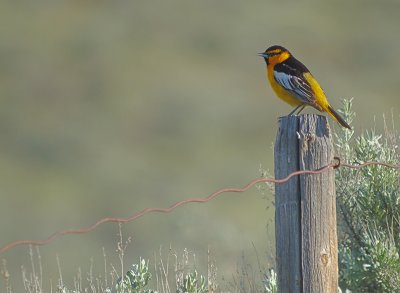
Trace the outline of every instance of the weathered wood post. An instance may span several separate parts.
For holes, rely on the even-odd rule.
[[[275,185],[275,205],[276,255],[279,293],[327,293],[338,292],[338,267],[336,221],[336,205],[334,175],[334,170],[329,170],[320,174],[294,176],[286,183]],[[331,135],[326,117],[318,115],[305,114],[307,115],[281,117],[275,145],[275,178],[283,178],[295,171],[302,170],[314,170],[333,162],[333,147]]]

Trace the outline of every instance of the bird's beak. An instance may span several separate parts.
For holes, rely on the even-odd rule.
[[[266,58],[268,58],[268,54],[264,52],[263,53],[259,53],[256,55]]]

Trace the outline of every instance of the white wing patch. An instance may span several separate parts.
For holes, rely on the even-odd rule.
[[[313,99],[313,92],[309,84],[304,81],[300,78],[283,72],[274,71],[274,77],[277,82],[283,87],[287,90],[291,92],[296,95],[299,99],[308,104],[312,103]]]

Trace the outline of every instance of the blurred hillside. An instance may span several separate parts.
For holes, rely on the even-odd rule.
[[[260,174],[260,167],[273,171],[272,150],[278,117],[292,110],[276,98],[264,79],[265,63],[255,54],[274,44],[284,45],[308,66],[321,83],[335,108],[340,107],[340,99],[353,97],[357,118],[354,129],[361,131],[381,122],[381,114],[393,111],[398,120],[400,103],[399,96],[400,40],[398,36],[400,3],[396,1],[338,1],[332,2],[246,1],[46,1],[4,2],[0,4],[0,134],[0,245],[19,239],[41,239],[60,229],[86,226],[105,216],[128,216],[146,207],[166,206],[180,199],[204,196],[221,187],[240,187]],[[273,252],[273,230],[265,227],[273,220],[272,197],[253,190],[244,194],[227,194],[209,204],[186,206],[166,215],[150,215],[124,227],[125,234],[134,238],[125,258],[133,263],[140,256],[151,258],[160,245],[192,249],[203,258],[209,245],[213,249],[220,274],[230,276],[242,251],[251,258],[254,253],[253,242],[262,257]],[[56,252],[60,257],[66,282],[71,281],[79,266],[84,272],[92,256],[100,269],[102,265],[102,247],[113,257],[117,239],[117,225],[108,224],[87,235],[65,237],[41,249],[46,277],[56,279]],[[20,264],[29,265],[28,248],[20,247],[5,254],[14,284],[20,282]]]

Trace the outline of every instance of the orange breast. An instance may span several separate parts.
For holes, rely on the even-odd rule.
[[[304,104],[298,99],[297,99],[295,95],[288,91],[284,88],[278,83],[276,81],[274,77],[274,74],[273,65],[269,64],[267,67],[267,73],[266,71],[267,79],[268,79],[270,83],[272,88],[278,97],[287,103],[293,106],[297,106],[301,104]]]

